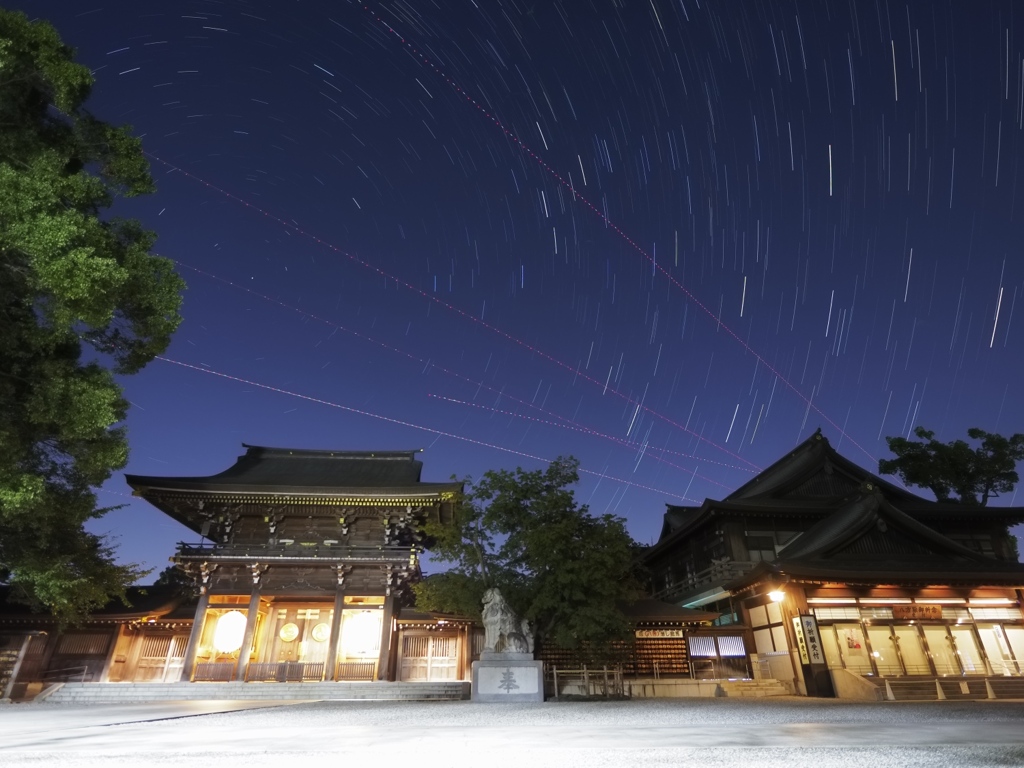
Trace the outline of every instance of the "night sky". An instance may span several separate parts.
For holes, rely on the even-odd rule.
[[[248,444],[348,450],[423,448],[424,480],[480,475],[487,468],[536,468],[569,453],[583,464],[578,498],[596,512],[622,514],[641,543],[657,539],[665,506],[723,497],[819,428],[840,452],[872,471],[888,453],[884,439],[922,425],[951,441],[973,426],[1005,433],[1024,431],[1022,395],[1024,193],[1024,29],[1016,2],[667,0],[401,2],[36,0],[13,4],[52,22],[97,78],[89,108],[106,121],[132,124],[150,156],[158,193],[116,207],[159,233],[157,252],[175,260],[187,283],[182,325],[165,357],[123,383],[130,402],[131,474],[204,476],[226,469]],[[198,538],[131,494],[120,473],[103,488],[101,503],[126,505],[92,527],[119,536],[121,558],[163,568],[177,541]]]

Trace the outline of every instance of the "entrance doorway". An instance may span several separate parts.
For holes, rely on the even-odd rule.
[[[402,638],[400,676],[400,681],[417,682],[453,680],[458,679],[458,637],[449,635],[405,634]]]
[[[132,678],[133,682],[176,682],[180,677],[184,659],[184,653],[189,636],[185,634],[171,635],[151,634],[141,637],[138,661]]]

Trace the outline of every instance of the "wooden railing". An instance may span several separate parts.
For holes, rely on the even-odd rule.
[[[177,558],[185,560],[205,560],[213,557],[229,560],[233,558],[241,560],[257,557],[262,561],[272,562],[276,560],[300,560],[322,558],[343,558],[347,560],[370,562],[379,562],[408,561],[410,547],[398,545],[366,546],[353,546],[346,544],[309,544],[295,543],[222,545],[218,544],[191,544],[179,542],[177,546]]]
[[[367,681],[375,679],[377,662],[375,661],[367,661],[363,662],[338,662],[335,679],[339,681]]]
[[[720,584],[742,575],[758,564],[750,561],[735,561],[727,559],[722,559],[713,563],[710,567],[701,571],[684,576],[656,593],[653,598],[661,600],[672,600],[690,592],[698,592],[703,588],[716,584]]]
[[[195,666],[193,681],[198,682],[229,682],[233,679],[236,666],[236,662],[198,662]]]
[[[88,677],[88,666],[79,666],[61,669],[49,670],[42,674],[41,681],[45,683],[66,682],[86,682]]]
[[[288,661],[281,662],[268,662],[250,663],[247,668],[245,678],[247,682],[318,682],[323,680],[324,670],[324,662],[310,663]]]

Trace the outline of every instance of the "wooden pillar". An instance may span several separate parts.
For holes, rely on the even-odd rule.
[[[344,607],[345,590],[340,578],[336,592],[330,634],[328,650],[325,666],[325,680],[335,680],[337,671],[337,660],[342,614]]]
[[[394,594],[390,594],[385,599],[383,608],[382,627],[382,633],[378,663],[378,670],[377,679],[383,681],[391,680],[391,658],[392,628],[394,616],[395,600]]]
[[[115,633],[112,641],[108,650],[107,657],[98,682],[106,683],[109,682],[109,675],[121,640],[125,634],[125,624],[119,624]]]
[[[188,643],[185,650],[181,674],[179,681],[188,683],[192,680],[197,652],[205,620],[205,616],[209,602],[209,595],[205,591],[200,597]]]
[[[258,615],[260,599],[260,590],[257,583],[253,588],[249,603],[245,629],[235,672],[235,679],[241,681],[245,680],[246,669],[250,658]]]
[[[28,649],[33,637],[40,633],[33,631],[25,635],[19,652],[6,687],[0,691],[0,701],[9,703],[11,694],[16,683],[24,660],[26,658]]]

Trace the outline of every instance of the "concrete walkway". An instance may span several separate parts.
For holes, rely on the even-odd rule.
[[[654,700],[523,705],[484,705],[467,702],[404,703],[366,702],[255,703],[251,702],[188,702],[86,708],[54,705],[13,705],[0,708],[0,766],[214,765],[253,768],[294,764],[330,764],[497,767],[671,765],[846,766],[869,760],[871,766],[1024,766],[1024,703],[992,702],[901,704],[869,704],[787,698],[755,701],[703,700]]]

